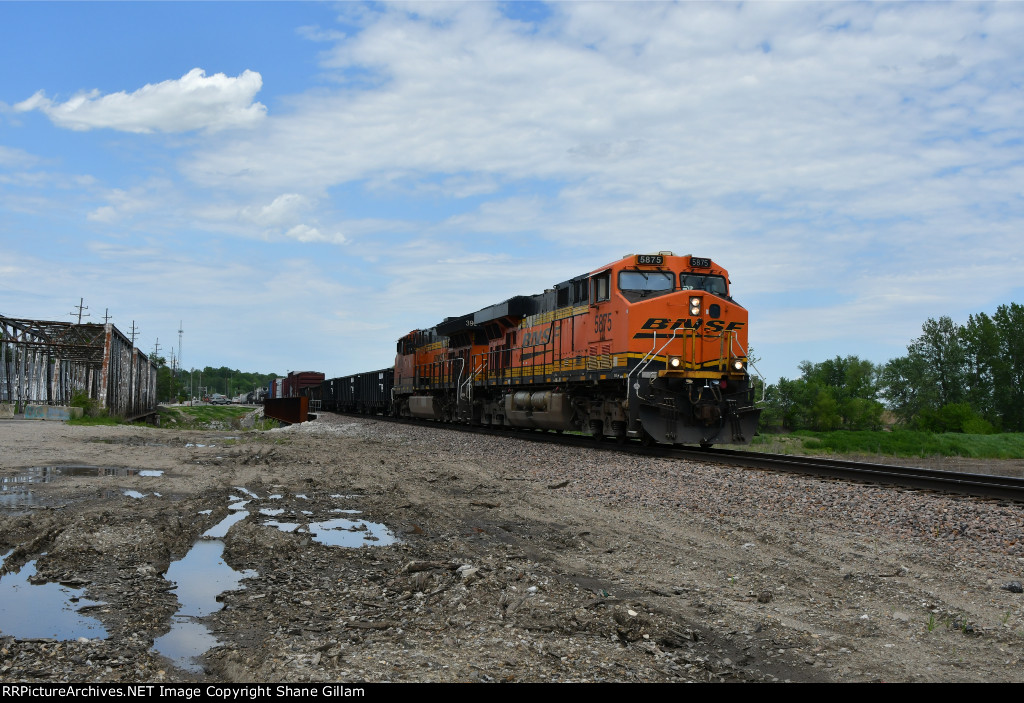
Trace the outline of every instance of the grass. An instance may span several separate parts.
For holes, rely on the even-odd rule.
[[[840,431],[826,432],[801,431],[783,435],[757,435],[749,448],[755,451],[786,454],[871,454],[883,456],[910,457],[948,456],[981,459],[1024,459],[1024,433],[987,434],[935,433],[908,430],[882,431]]]
[[[67,419],[66,423],[70,425],[85,426],[109,426],[123,424],[123,420],[115,416],[111,416],[105,414],[101,415],[93,416],[86,415],[80,418]]]
[[[233,406],[158,406],[160,427],[164,428],[184,430],[242,430],[242,419],[252,412],[252,408]],[[68,420],[67,424],[85,426],[110,425],[124,424],[123,420],[115,416],[108,416],[105,411],[94,415],[86,415],[81,418]],[[280,423],[273,419],[261,418],[246,429],[264,431],[278,427]]]
[[[161,427],[177,429],[241,429],[241,420],[247,415],[252,412],[251,408],[232,406],[183,406],[167,407],[161,406],[159,410]]]

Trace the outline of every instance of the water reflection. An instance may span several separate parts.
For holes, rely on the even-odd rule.
[[[80,637],[93,638],[107,638],[107,632],[100,621],[80,612],[81,608],[101,606],[102,603],[84,599],[84,589],[75,589],[55,583],[31,584],[30,580],[36,573],[36,560],[31,560],[17,572],[0,575],[0,634],[22,639],[33,638],[53,638],[59,640],[74,640]],[[12,552],[8,552],[0,561],[0,570],[4,561]]]
[[[258,573],[252,570],[236,571],[223,561],[224,542],[204,539],[196,543],[183,559],[171,563],[165,575],[166,579],[177,584],[173,590],[181,606],[172,618],[171,631],[154,641],[153,650],[172,660],[181,668],[187,671],[197,673],[203,671],[196,658],[220,643],[198,619],[220,610],[223,606],[216,598],[225,591],[236,590],[243,579],[257,577]]]

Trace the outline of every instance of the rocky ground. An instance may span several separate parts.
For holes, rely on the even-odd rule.
[[[610,452],[534,444],[514,437],[489,438],[326,415],[310,423],[267,432],[181,431],[143,427],[73,427],[51,422],[0,421],[0,557],[0,680],[41,682],[608,681],[1023,681],[1024,597],[1012,584],[1024,580],[1024,506],[676,461],[640,459]],[[60,639],[45,634],[13,634],[3,589],[34,569],[21,593],[58,581],[106,631]],[[214,605],[193,606],[185,584],[189,563]],[[180,628],[193,649],[166,645]]]

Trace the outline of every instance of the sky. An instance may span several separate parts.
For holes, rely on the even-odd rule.
[[[1024,298],[1024,3],[656,2],[461,3],[147,2],[0,2],[0,316],[73,321],[83,298],[89,323],[110,319],[124,333],[136,326],[140,350],[178,356],[183,368],[221,367],[268,373],[317,370],[331,377],[391,366],[398,336],[518,295],[533,294],[633,253],[664,251],[710,257],[730,271],[733,295],[750,313],[750,343],[766,380],[799,377],[799,363],[855,354],[879,364],[904,353],[927,319],[947,315],[957,322]]]

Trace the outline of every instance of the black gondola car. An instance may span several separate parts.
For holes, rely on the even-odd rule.
[[[356,412],[370,414],[388,414],[391,408],[394,379],[393,367],[348,376],[325,380],[321,386],[324,409],[341,412]]]

